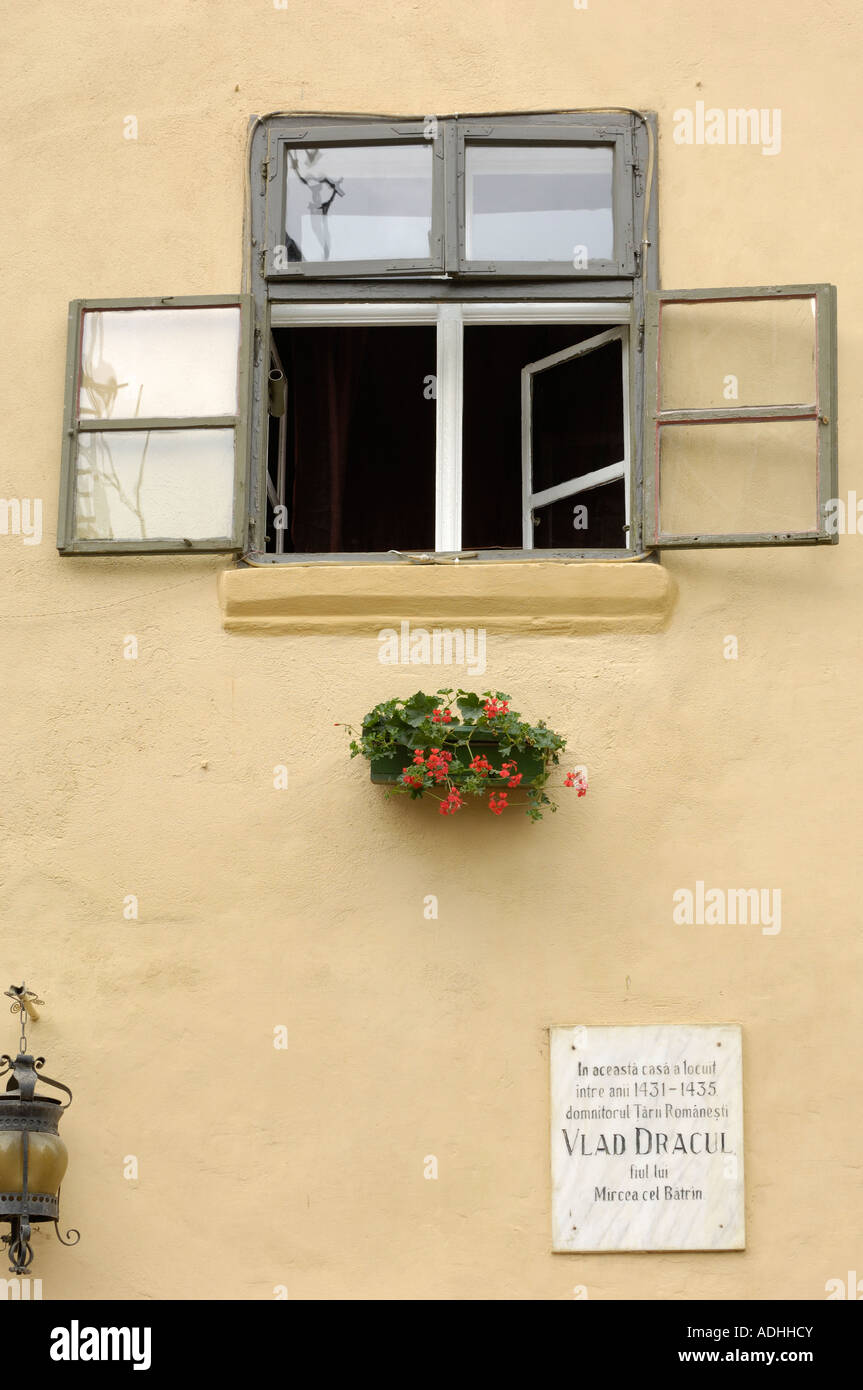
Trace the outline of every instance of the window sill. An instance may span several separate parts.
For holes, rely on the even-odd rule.
[[[571,634],[618,631],[643,633],[660,631],[668,623],[677,593],[673,579],[660,564],[649,561],[574,562],[556,561],[445,565],[384,564],[291,564],[222,570],[218,579],[224,629],[234,632],[300,633],[359,632],[390,627],[405,619],[427,626],[442,624],[480,627],[495,631]]]

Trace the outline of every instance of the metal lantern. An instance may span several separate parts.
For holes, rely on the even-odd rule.
[[[7,1245],[12,1274],[26,1274],[32,1264],[31,1229],[33,1222],[54,1221],[57,1237],[65,1245],[76,1245],[81,1236],[74,1230],[67,1231],[65,1240],[59,1230],[59,1192],[68,1161],[67,1149],[58,1132],[59,1120],[73,1098],[67,1086],[40,1073],[46,1059],[34,1056],[27,1050],[26,1017],[38,1017],[33,1005],[43,1003],[22,985],[5,991],[13,999],[12,1012],[21,1014],[21,1034],[18,1054],[14,1060],[7,1054],[0,1056],[0,1076],[9,1075],[5,1092],[0,1092],[0,1222],[9,1222],[11,1231],[1,1239]],[[66,1101],[36,1093],[37,1082],[63,1092],[69,1097]]]

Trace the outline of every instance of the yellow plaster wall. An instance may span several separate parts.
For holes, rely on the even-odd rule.
[[[67,301],[73,297],[214,293],[240,286],[243,148],[248,114],[273,109],[439,112],[620,104],[659,111],[662,282],[669,287],[828,280],[840,286],[841,491],[861,487],[861,186],[856,170],[861,12],[848,0],[824,8],[731,0],[719,7],[615,0],[453,3],[195,0],[134,5],[36,0],[4,9],[0,85],[3,131],[3,332],[0,336],[0,497],[42,497],[46,536],[39,547],[0,535],[2,985],[25,978],[47,1001],[32,1042],[77,1095],[63,1126],[71,1157],[62,1207],[83,1238],[73,1252],[39,1236],[35,1255],[46,1298],[270,1298],[279,1284],[294,1298],[568,1298],[579,1284],[594,1298],[820,1298],[827,1280],[860,1266],[859,868],[862,539],[848,535],[837,548],[668,555],[678,603],[666,630],[542,636],[525,629],[490,631],[487,685],[511,691],[516,707],[561,729],[592,776],[591,792],[539,826],[475,809],[451,823],[429,806],[384,801],[336,727],[384,697],[434,683],[436,672],[381,666],[375,632],[225,632],[217,592],[221,558],[59,559],[54,551]],[[549,1023],[740,1022],[744,1027],[748,1251],[723,1254],[551,1256],[547,1119]],[[673,144],[673,111],[706,104],[782,108],[782,152]],[[782,888],[783,929],[673,926],[672,893],[695,884]],[[125,895],[139,897],[140,920],[123,920]],[[288,765],[289,790],[273,790],[273,768]],[[722,659],[726,635],[739,637],[739,661]],[[288,1051],[271,1046],[277,1024],[289,1028]],[[438,920],[423,919],[426,894],[439,897]],[[127,115],[139,119],[138,141],[122,138]],[[428,1154],[439,1159],[438,1181],[422,1178]],[[123,660],[126,636],[138,638],[139,659]],[[126,1156],[138,1157],[139,1179],[123,1178]]]

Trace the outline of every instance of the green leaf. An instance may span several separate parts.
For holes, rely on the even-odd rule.
[[[436,696],[426,695],[422,692],[418,692],[405,702],[404,713],[404,719],[409,725],[416,727],[423,723],[426,718],[430,716],[440,703]]]
[[[463,722],[470,724],[474,724],[483,717],[482,712],[482,703],[479,696],[472,692],[459,692],[457,703]]]

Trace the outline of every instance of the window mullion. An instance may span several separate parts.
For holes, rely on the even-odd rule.
[[[438,551],[457,551],[461,548],[462,439],[463,397],[463,322],[460,304],[448,303],[439,305],[437,323],[436,441],[436,497],[435,546]]]

